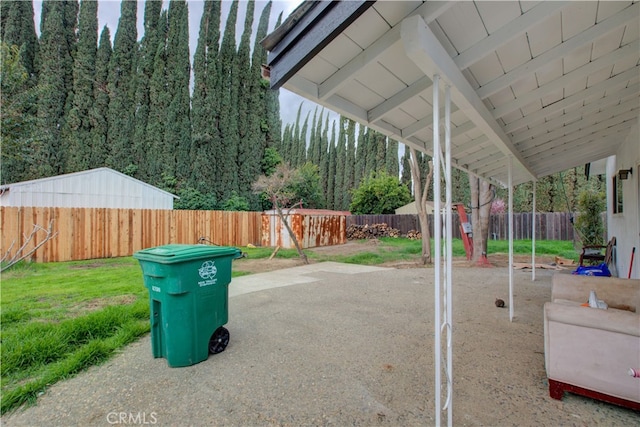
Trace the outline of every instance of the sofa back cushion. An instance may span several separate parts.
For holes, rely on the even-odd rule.
[[[598,299],[604,300],[610,307],[623,309],[632,311],[637,313],[640,312],[640,279],[624,279],[609,277],[583,276],[561,273],[557,273],[553,275],[552,295],[551,300],[554,301],[559,299],[575,301],[582,303],[587,302],[591,289],[596,292]]]

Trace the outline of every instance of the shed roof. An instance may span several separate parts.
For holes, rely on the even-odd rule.
[[[280,27],[261,42],[269,51],[268,63],[272,88],[282,87],[424,152],[431,153],[433,134],[433,76],[439,75],[444,84],[451,87],[451,127],[452,159],[456,167],[503,184],[507,182],[509,157],[513,162],[513,184],[518,184],[607,157],[615,153],[633,126],[638,126],[640,100],[640,6],[637,1],[600,1],[521,2],[455,1],[442,2],[404,1],[305,1]]]
[[[163,194],[173,197],[175,199],[179,199],[179,197],[173,194],[154,186],[117,171],[107,167],[102,167],[93,169],[71,173],[31,180],[8,184],[0,185],[0,194],[12,188],[30,186],[30,185],[59,180],[80,179],[89,175],[100,173],[112,174],[130,181],[135,184],[147,187],[151,190]]]
[[[352,213],[348,211],[342,211],[322,209],[298,208],[283,208],[283,211],[285,211],[285,214],[292,214],[316,216],[348,216]],[[270,215],[274,215],[278,212],[275,210],[267,210],[263,212]]]

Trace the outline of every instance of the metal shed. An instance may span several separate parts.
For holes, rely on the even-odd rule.
[[[350,212],[319,209],[284,209],[286,219],[303,249],[316,247],[342,244],[346,243],[346,216],[350,215]],[[264,211],[262,218],[262,245],[267,246],[289,248],[295,248],[295,245],[291,239],[286,228],[280,219],[275,210]]]
[[[104,167],[84,171],[0,186],[0,206],[11,207],[53,207],[98,208],[159,209],[172,210],[174,200],[177,196],[141,181],[109,168]]]

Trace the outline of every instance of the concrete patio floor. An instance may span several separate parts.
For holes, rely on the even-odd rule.
[[[424,426],[434,425],[433,342],[433,269],[390,269],[331,263],[324,263],[235,278],[230,285],[229,318],[230,343],[226,350],[194,366],[170,369],[164,359],[152,359],[148,334],[104,364],[51,387],[35,405],[2,417],[2,426],[36,426],[140,424],[154,425],[251,426],[355,425]],[[530,273],[515,272],[515,320],[509,323],[508,310],[495,308],[494,298],[507,296],[508,270],[502,269],[455,268],[454,273],[454,425],[522,425],[541,426],[578,425],[628,426],[638,423],[638,413],[567,393],[561,402],[549,398],[544,363],[542,306],[550,296],[552,272],[539,270],[536,282],[530,282]]]

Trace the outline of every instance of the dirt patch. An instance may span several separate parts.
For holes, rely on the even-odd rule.
[[[128,264],[120,263],[107,264],[105,263],[98,262],[94,263],[90,263],[79,265],[75,265],[69,266],[70,269],[75,270],[93,269],[98,268],[102,268],[107,267],[107,266],[116,268],[125,266]]]
[[[97,311],[109,306],[120,305],[126,305],[131,304],[137,300],[137,296],[129,294],[110,297],[97,298],[87,301],[82,302],[69,309],[69,313],[73,313],[77,316],[92,312]]]
[[[348,241],[347,243],[340,245],[319,247],[308,249],[311,252],[322,254],[341,255],[345,256],[357,254],[363,251],[368,251],[378,247],[380,245],[380,241],[376,239],[371,239],[363,242],[355,241]]]
[[[249,257],[237,259],[233,263],[233,267],[234,271],[240,271],[254,274],[304,265],[304,263],[298,258],[281,258],[277,257],[270,259],[267,258],[253,259]],[[375,240],[371,240],[363,243],[357,242],[348,242],[341,245],[329,246],[305,249],[305,252],[310,253],[338,255],[353,255],[365,251],[369,251],[378,246],[379,241]],[[308,263],[315,263],[316,261],[310,258]]]
[[[276,258],[272,259],[264,258],[256,259],[246,258],[243,258],[233,261],[233,270],[254,274],[298,266],[305,264],[300,259],[296,258],[287,259],[283,258]]]
[[[234,271],[240,271],[253,274],[304,265],[299,258],[275,258],[270,260],[266,258],[254,259],[249,257],[235,260],[233,265]],[[362,242],[358,241],[350,241],[341,245],[329,246],[306,249],[305,252],[325,255],[348,256],[367,251],[375,252],[382,243],[375,239]],[[392,261],[379,264],[379,266],[401,269],[430,267],[433,265],[423,266],[419,259],[419,255],[416,255],[416,261]],[[498,253],[489,255],[488,260],[492,267],[507,267],[509,258],[507,254]],[[463,268],[474,268],[479,267],[474,263],[467,261],[465,257],[454,257],[453,266]],[[544,255],[536,257],[536,264],[555,265],[555,256]],[[531,255],[514,255],[514,262],[531,264]],[[564,266],[564,269],[574,269],[576,266]],[[316,262],[312,258],[308,258],[310,263]]]

